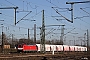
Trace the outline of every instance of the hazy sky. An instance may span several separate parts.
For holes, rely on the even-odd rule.
[[[87,29],[88,29],[90,33],[90,3],[74,4],[73,6],[74,12],[73,10],[74,14],[73,16],[77,19],[74,19],[73,23],[71,23],[67,21],[57,13],[54,11],[56,10],[65,17],[69,19],[70,21],[71,19],[71,13],[68,9],[72,8],[70,4],[66,4],[66,2],[74,2],[85,1],[89,1],[87,0],[0,0],[0,7],[16,7],[17,5],[18,9],[16,10],[20,12],[17,12],[17,20],[18,22],[21,18],[25,19],[26,20],[21,20],[20,22],[16,24],[16,27],[14,24],[14,9],[0,9],[0,13],[3,13],[1,14],[0,15],[0,20],[4,20],[5,21],[0,21],[0,24],[3,24],[4,28],[3,27],[4,32],[8,35],[7,36],[11,37],[11,34],[14,34],[14,37],[17,38],[27,38],[27,31],[29,27],[30,31],[30,38],[33,38],[33,33],[34,35],[33,30],[34,24],[38,25],[37,26],[37,27],[41,27],[42,25],[42,10],[44,10],[45,14],[44,16],[45,20],[45,25],[65,25],[65,26],[64,29],[65,27],[64,34],[65,34],[64,39],[66,40],[66,44],[70,44],[71,43],[68,41],[72,40],[72,44],[70,45],[73,45],[73,41],[76,40],[76,43],[79,44],[80,44],[80,41],[78,40],[84,40],[84,38],[77,38],[80,37],[84,37],[84,33],[85,34]],[[50,40],[55,39],[60,39],[61,27],[59,26],[52,26],[50,27],[46,27],[46,32],[45,30],[46,35],[46,39]],[[37,28],[37,39],[40,39],[39,33],[40,35],[40,29]],[[33,11],[28,15],[27,14],[30,12],[24,12],[26,11]],[[1,26],[0,31],[1,33],[2,29],[2,25],[0,25]],[[58,17],[51,17],[53,16],[60,16]],[[27,15],[25,18],[22,18],[26,15]],[[53,9],[52,7],[57,7]],[[79,33],[77,34],[72,34],[74,33]],[[37,21],[32,21],[32,20],[36,20]],[[58,19],[60,20],[55,20]],[[80,9],[81,8],[83,9]]]

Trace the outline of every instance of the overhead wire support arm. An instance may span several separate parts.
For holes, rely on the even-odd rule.
[[[66,4],[72,4],[83,3],[90,3],[90,1],[83,1],[81,2],[66,2]]]
[[[74,20],[73,15],[73,9],[74,11],[73,6],[74,4],[83,3],[90,3],[90,1],[84,1],[80,2],[66,2],[66,4],[71,4],[71,11],[70,9],[71,13],[71,18],[73,24],[73,18]]]
[[[16,22],[15,20],[15,25],[18,23],[31,13],[33,11],[31,11],[22,18],[18,21]]]
[[[14,17],[15,23],[16,25],[16,9],[18,9],[17,5],[16,7],[1,7],[0,9],[14,9],[15,10],[14,14],[15,13]]]
[[[17,9],[19,7],[1,7],[0,9]]]
[[[66,26],[64,25],[47,25],[44,27],[56,26]]]
[[[68,9],[70,8],[65,8],[53,7],[53,8],[64,9]]]
[[[65,17],[61,14],[55,9],[52,7],[56,12],[57,13],[60,15],[62,16],[60,17],[62,17],[68,21],[72,23],[74,22],[70,20]]]

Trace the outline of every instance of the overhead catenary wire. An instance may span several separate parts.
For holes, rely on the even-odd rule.
[[[21,29],[19,28],[27,29],[28,29],[28,28],[20,26],[17,26],[10,24],[3,22],[3,24],[7,25],[5,26],[10,26],[15,27]],[[29,27],[29,29],[30,29],[30,28]],[[32,29],[32,28],[31,27],[31,29]]]
[[[57,10],[54,9],[54,7],[52,7],[56,12],[57,13],[63,17],[63,18],[72,23],[74,22],[68,19],[57,11]],[[55,8],[60,8],[58,6],[47,0],[46,1],[48,2],[55,6],[57,7]],[[63,8],[66,9],[70,9],[68,8]]]
[[[8,33],[12,33],[15,34],[16,36],[17,32],[20,32],[18,34],[21,32],[21,33],[25,33],[25,32],[22,32],[25,29],[26,31],[28,28],[25,27],[19,27],[19,26],[11,25],[11,24],[4,23],[4,26],[9,26],[10,27],[9,30],[3,32],[5,32],[5,34],[7,34],[8,35]],[[34,28],[30,28],[30,30]],[[20,28],[21,30],[18,29]],[[22,30],[22,29],[24,29]],[[11,27],[12,26],[12,27]],[[22,29],[21,28],[22,28]],[[5,30],[5,29],[4,29]]]
[[[3,19],[5,19],[5,21],[4,22],[8,22],[8,21],[11,21],[12,22],[13,21],[13,16],[10,16],[3,13],[2,15],[7,16],[7,17],[10,17],[9,20],[6,20],[7,18],[3,17]],[[10,19],[12,17],[12,19]],[[26,20],[29,21],[29,20]],[[25,25],[25,24],[23,23]],[[13,24],[12,24],[14,26]],[[18,18],[19,19],[19,18]],[[12,20],[12,21],[11,20]],[[10,24],[11,25],[11,24]]]
[[[87,15],[87,16],[78,17],[74,16],[75,18],[73,19],[78,19],[89,25],[90,25],[90,23],[86,22],[86,20],[81,19],[85,17],[90,17],[90,16]],[[83,14],[82,14],[78,9],[77,12],[78,10],[80,14],[85,15]]]
[[[56,12],[57,13],[61,16],[66,20],[72,23],[74,22],[70,20],[61,14],[59,13],[61,12],[59,12],[55,9],[52,7]]]
[[[84,18],[84,17],[89,17],[89,16],[83,16],[80,18],[79,17],[76,17],[76,18],[80,19],[82,21],[89,24],[90,25],[89,23],[83,20],[81,18]],[[70,13],[69,13],[70,14]],[[75,16],[74,17],[75,17]]]
[[[13,3],[12,5],[14,5]],[[11,15],[10,17],[12,17]],[[10,2],[9,1],[9,3],[10,3]],[[7,14],[7,16],[8,16],[8,15]],[[12,20],[12,19],[11,18],[11,20]]]
[[[55,8],[59,8],[59,7],[47,0],[47,1],[55,6],[57,7]]]
[[[7,0],[5,0],[5,1],[14,6],[18,6],[13,3]],[[18,8],[20,9],[17,10],[24,10],[22,9]]]
[[[4,0],[14,6],[16,6],[16,5],[12,3],[7,0]]]
[[[90,15],[90,13],[89,13],[82,8],[80,8],[80,9]]]
[[[8,1],[10,4],[15,5],[13,4]],[[37,14],[38,14],[38,13],[37,12]],[[8,15],[7,14],[7,16],[8,16]]]
[[[57,20],[60,22],[64,24],[66,24],[67,27],[67,25],[72,27],[72,29],[75,29],[73,28],[78,29],[82,31],[86,31],[73,25],[71,25],[65,22]],[[53,17],[53,18],[57,19],[54,17]]]
[[[28,11],[24,11],[24,0],[23,2],[23,9],[17,9],[19,10],[23,10],[21,11],[16,11],[19,12],[31,12],[27,10]],[[14,6],[18,6],[14,4],[7,0],[4,0]]]

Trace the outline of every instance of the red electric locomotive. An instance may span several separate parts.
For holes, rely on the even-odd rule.
[[[34,52],[38,50],[38,49],[37,45],[31,45],[21,44],[19,45],[18,46],[18,50],[17,48],[18,52]]]

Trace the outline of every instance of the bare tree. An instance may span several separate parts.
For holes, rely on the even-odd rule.
[[[34,44],[33,40],[29,40],[24,38],[20,38],[22,39],[19,39],[19,44],[23,44],[21,43],[28,44]]]

